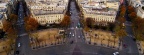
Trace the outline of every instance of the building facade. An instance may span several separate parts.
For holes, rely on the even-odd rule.
[[[3,23],[4,19],[7,19],[7,14],[8,10],[7,9],[7,5],[8,3],[1,2],[0,5],[0,29],[3,29]]]
[[[144,7],[144,1],[142,0],[128,0],[129,4],[130,5],[135,8],[136,13],[137,15],[138,16],[142,18],[144,18],[144,8],[141,7]]]
[[[36,19],[40,25],[53,24],[54,23],[59,24],[62,20],[63,19],[65,14],[67,10],[68,2],[68,0],[50,0],[52,1],[48,0],[50,1],[44,0],[40,1],[38,0],[35,2],[25,2],[27,3],[32,15],[32,17]]]
[[[92,0],[77,0],[77,2],[81,10],[81,11],[83,14],[84,19],[86,20],[86,18],[91,18],[96,22],[99,24],[100,23],[105,22],[106,23],[111,22],[115,22],[116,17],[118,9],[119,9],[120,2],[117,0],[96,0],[98,1]]]

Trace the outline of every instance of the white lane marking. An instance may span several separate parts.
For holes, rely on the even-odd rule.
[[[20,36],[24,36],[28,34],[26,33],[22,33],[24,34],[20,34]]]

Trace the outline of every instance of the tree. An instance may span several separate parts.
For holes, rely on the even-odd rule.
[[[15,40],[11,39],[9,39],[6,43],[6,45],[8,45],[10,49],[13,49],[13,45],[15,42]],[[7,51],[10,52],[12,50]]]
[[[10,21],[13,25],[17,22],[18,18],[18,16],[14,14],[10,14],[10,18],[9,16]]]
[[[93,28],[94,26],[94,20],[91,18],[86,18],[86,23],[88,27]]]
[[[4,20],[3,23],[3,31],[7,32],[8,30],[12,25],[9,21]]]
[[[115,40],[117,37],[118,36],[113,36],[114,42],[114,47],[115,45]]]
[[[130,4],[128,7],[128,12],[129,14],[133,12],[135,12],[134,6],[133,8]]]
[[[118,20],[120,23],[123,23],[127,20],[123,17],[119,17]]]
[[[115,24],[113,23],[108,23],[109,25],[110,30],[113,31],[114,31]]]
[[[116,25],[114,29],[114,32],[116,32],[120,30],[122,28],[118,25]]]
[[[126,36],[127,34],[125,30],[123,29],[121,29],[115,33],[118,38],[119,36],[120,44],[122,43],[122,38]]]
[[[123,9],[120,13],[120,16],[123,17],[124,17],[125,13],[125,11]]]
[[[16,30],[15,30],[13,26],[12,28],[12,24],[8,21],[4,20],[3,23],[3,29],[7,34],[7,38],[9,38],[15,40],[16,38]]]
[[[123,17],[125,15],[126,9],[124,5],[123,4],[120,8],[120,16]]]
[[[33,31],[37,29],[38,25],[38,21],[33,18],[29,17],[25,20],[25,27],[27,31]]]
[[[89,31],[90,30],[86,25],[84,28],[85,31]]]
[[[143,19],[139,17],[138,17],[133,21],[132,25],[133,23],[133,28],[136,39],[142,41],[144,40],[143,35],[144,31],[141,30],[144,30],[144,19]]]
[[[140,41],[144,41],[144,38],[142,34],[141,33],[137,33],[136,36],[136,40]]]
[[[126,27],[124,25],[124,22],[127,20],[123,17],[119,17],[118,20],[120,23],[119,24],[121,28],[122,28]]]
[[[133,22],[133,28],[135,29],[135,33],[136,32],[142,33],[143,31],[140,30],[144,30],[144,19],[143,19],[139,17],[137,17]]]
[[[62,28],[63,27],[68,27],[69,26],[71,22],[70,21],[70,16],[65,15],[63,19],[60,24]]]
[[[130,19],[133,23],[134,20],[137,16],[135,12],[133,12],[129,14]]]

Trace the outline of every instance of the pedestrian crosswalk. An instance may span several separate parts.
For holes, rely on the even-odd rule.
[[[77,28],[71,27],[73,28],[67,28],[70,29],[84,29],[82,28]]]

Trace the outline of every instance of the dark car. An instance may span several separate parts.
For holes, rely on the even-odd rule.
[[[75,41],[71,41],[70,44],[73,44],[74,42]]]
[[[136,41],[135,37],[134,39],[133,37],[133,41]]]
[[[19,51],[16,51],[16,55],[20,54],[19,53]]]

